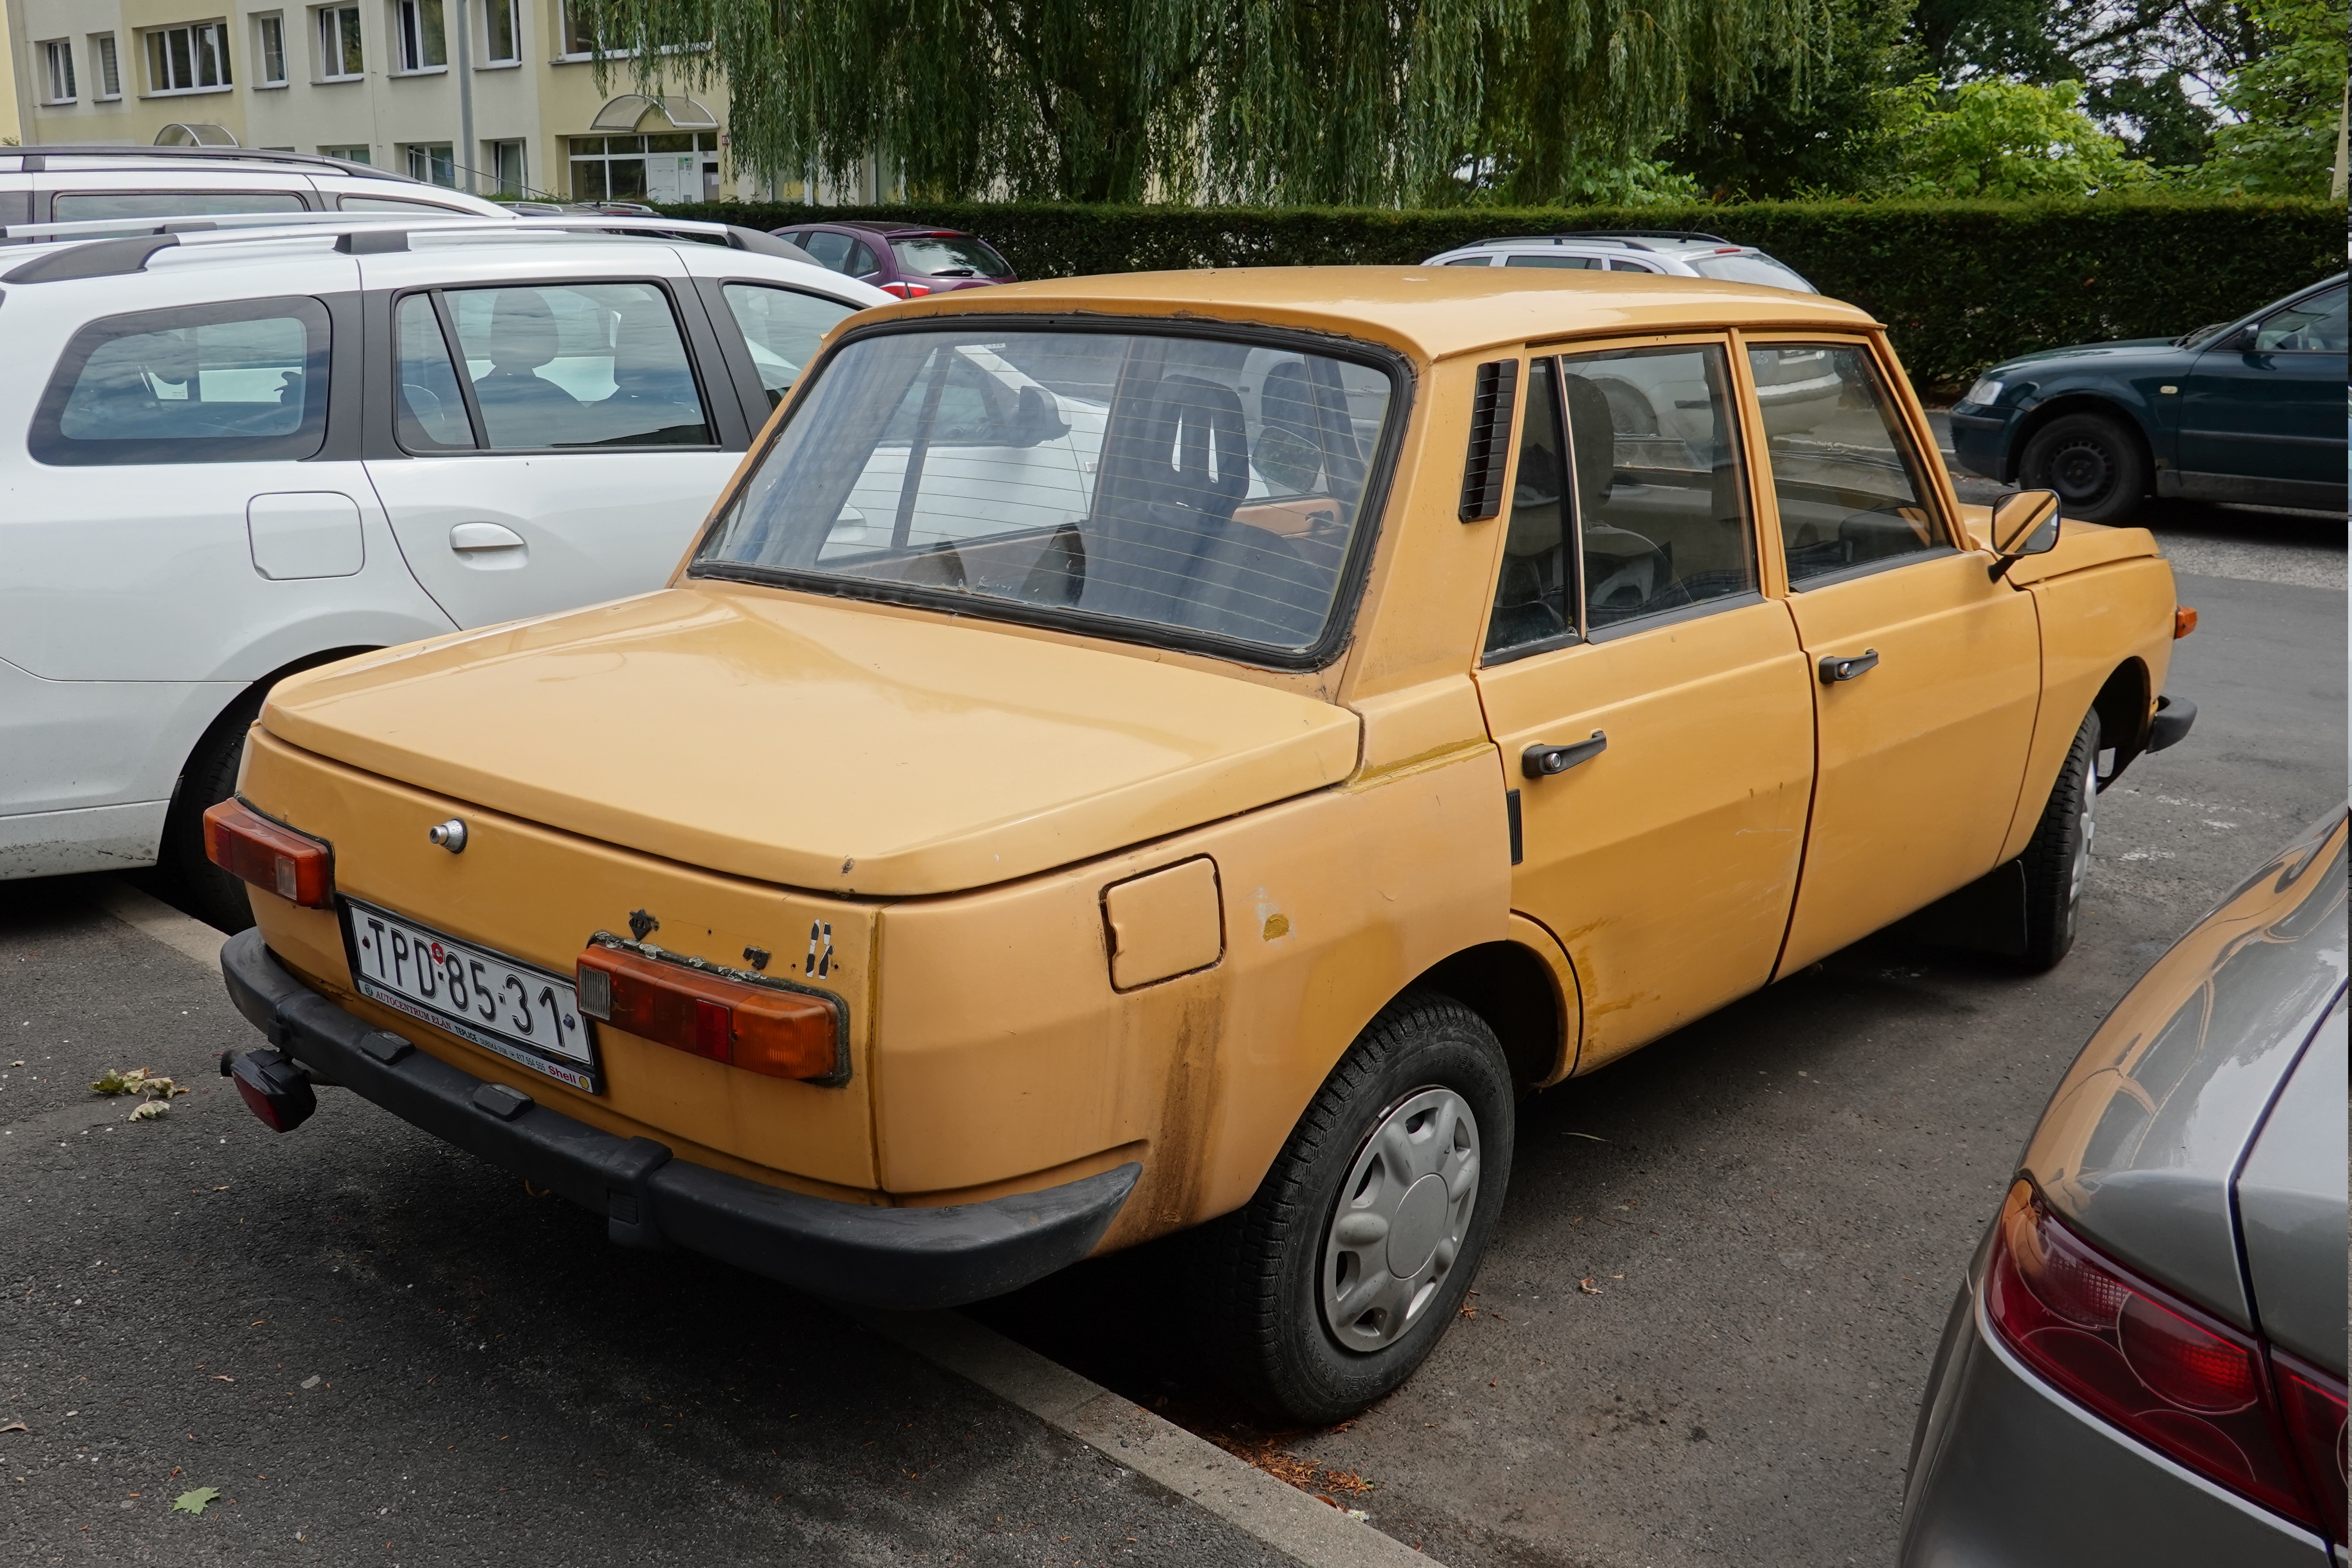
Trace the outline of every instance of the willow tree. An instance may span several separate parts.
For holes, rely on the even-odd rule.
[[[922,195],[1013,195],[1107,203],[1164,197],[1283,203],[1449,203],[1488,189],[1519,200],[1560,200],[1592,166],[1642,157],[1681,128],[1695,92],[1715,104],[1738,103],[1763,74],[1799,93],[1827,39],[1826,0],[575,0],[574,10],[611,51],[600,71],[727,83],[737,165],[784,182],[814,173],[845,184],[874,156]]]

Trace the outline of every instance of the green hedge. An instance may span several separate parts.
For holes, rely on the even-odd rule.
[[[1220,266],[1349,263],[1411,264],[1477,237],[1585,228],[1633,227],[1699,230],[1761,247],[1799,269],[1825,292],[1857,303],[1888,323],[1913,377],[1925,387],[1955,390],[1990,363],[2032,349],[2118,338],[2171,335],[2242,312],[2345,267],[2346,210],[2342,204],[2307,198],[2107,199],[2065,202],[1769,203],[1631,209],[1268,209],[953,203],[856,207],[724,203],[668,207],[672,214],[771,227],[818,218],[935,223],[984,235],[1025,278]]]

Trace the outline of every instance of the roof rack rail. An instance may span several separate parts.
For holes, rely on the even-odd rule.
[[[408,249],[411,234],[498,238],[518,234],[570,232],[638,235],[653,238],[705,236],[733,249],[816,265],[803,249],[752,228],[696,220],[610,216],[504,217],[463,215],[421,219],[384,214],[303,213],[298,214],[230,215],[147,221],[89,220],[75,223],[10,226],[0,229],[0,238],[31,237],[38,234],[81,242],[43,248],[43,254],[0,275],[0,282],[18,284],[133,274],[144,270],[153,256],[164,249],[326,238],[345,254],[377,254]],[[60,229],[84,231],[79,235],[57,235]]]
[[[1731,246],[1737,243],[1716,235],[1691,231],[1623,229],[1597,231],[1565,231],[1552,234],[1501,237],[1476,242],[1481,247],[1518,243],[1557,243],[1571,240],[1612,242],[1622,244],[1633,248],[1653,249],[1656,247],[1643,245],[1641,241],[1657,239]]]
[[[0,157],[18,156],[22,173],[43,173],[48,157],[100,157],[131,159],[198,160],[267,163],[327,169],[348,174],[404,184],[428,184],[388,169],[320,154],[245,147],[165,147],[115,143],[37,143],[0,149]]]

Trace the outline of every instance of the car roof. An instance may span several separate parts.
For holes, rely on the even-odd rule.
[[[1743,245],[1717,236],[1686,231],[1568,231],[1556,234],[1496,237],[1456,247],[1446,254],[1467,251],[1595,246],[1675,256],[1756,251],[1756,247]]]
[[[146,147],[97,143],[39,143],[0,149],[0,173],[34,173],[101,169],[168,169],[180,172],[254,173],[257,165],[289,174],[340,174],[439,190],[406,174],[364,163],[318,154],[266,149],[203,147]]]
[[[1025,312],[1143,317],[1208,317],[1228,321],[1295,327],[1373,341],[1428,360],[1533,341],[1616,331],[1635,332],[1719,326],[1854,330],[1875,325],[1867,312],[1833,299],[1751,285],[1654,274],[1525,269],[1362,266],[1241,268],[1121,274],[1023,282],[933,296],[889,308],[887,316]]]
[[[969,231],[934,226],[905,225],[885,225],[847,221],[823,220],[782,226],[787,229],[803,230],[820,228],[835,228],[888,238],[914,237],[979,237]]]

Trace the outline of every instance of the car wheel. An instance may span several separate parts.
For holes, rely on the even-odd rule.
[[[213,722],[190,757],[167,818],[160,865],[186,910],[225,931],[236,933],[256,923],[245,883],[213,864],[205,856],[202,819],[206,810],[233,794],[247,732],[259,712],[264,694],[256,690],[236,700]]]
[[[1513,1088],[1505,1055],[1491,1028],[1472,1010],[1440,994],[1411,990],[1389,1005],[1361,1033],[1324,1083],[1247,1206],[1205,1230],[1198,1281],[1208,1292],[1196,1315],[1213,1357],[1239,1392],[1278,1420],[1323,1425],[1349,1416],[1398,1386],[1423,1363],[1457,1312],[1501,1209],[1513,1149]]]
[[[2093,523],[2107,523],[2126,516],[2143,500],[2148,486],[2147,463],[2137,436],[2114,418],[2092,413],[2063,416],[2036,431],[2027,441],[2019,468],[2024,487],[2053,489],[2060,497],[2064,516]]]
[[[2053,968],[2073,945],[2095,836],[2097,787],[2095,769],[2101,741],[2101,723],[2095,711],[2086,716],[2069,750],[2041,818],[2021,858],[2026,890],[2024,965],[2036,973]]]

